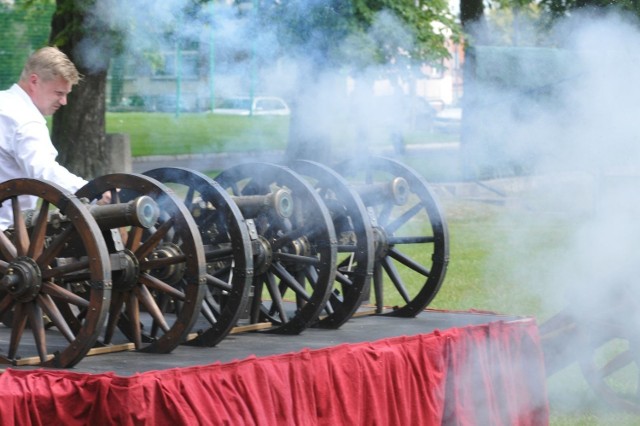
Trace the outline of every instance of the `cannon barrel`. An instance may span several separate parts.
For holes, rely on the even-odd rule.
[[[402,177],[395,177],[389,182],[376,183],[370,184],[358,185],[354,186],[355,191],[356,191],[366,205],[375,205],[393,200],[394,204],[399,206],[403,205],[407,202],[410,191],[409,185],[406,179]]]
[[[255,217],[261,210],[268,209],[273,209],[278,216],[282,218],[290,218],[293,212],[293,200],[290,191],[283,189],[278,189],[277,191],[264,195],[254,195],[232,196],[232,199],[239,208],[245,217]]]
[[[92,205],[87,208],[101,229],[110,229],[128,226],[137,226],[149,229],[157,221],[159,214],[159,208],[156,202],[150,196],[140,196],[126,203],[122,203],[103,205]],[[28,228],[34,226],[37,221],[38,215],[38,210],[25,211],[25,223]],[[49,212],[49,223],[55,225],[66,220],[57,210]]]
[[[156,223],[159,215],[159,209],[157,204],[150,196],[142,195],[126,203],[111,204],[103,205],[92,205],[89,210],[92,215],[100,227],[109,229],[127,226],[136,226],[148,229]]]

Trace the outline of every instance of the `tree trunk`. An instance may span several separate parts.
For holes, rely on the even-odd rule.
[[[468,39],[465,43],[465,54],[463,66],[463,87],[462,108],[463,112],[461,125],[460,158],[462,172],[466,180],[473,180],[478,178],[478,173],[475,156],[478,141],[474,140],[474,127],[479,124],[477,115],[478,95],[475,84],[476,74],[476,64],[474,50]],[[460,17],[464,32],[474,44],[480,43],[484,35],[483,31],[484,9],[483,0],[460,0]]]
[[[70,57],[83,77],[79,84],[74,87],[68,98],[68,104],[54,113],[52,125],[52,140],[59,152],[58,161],[74,173],[88,180],[102,175],[112,168],[106,146],[105,119],[106,110],[105,95],[109,55],[107,51],[103,51],[100,60],[101,64],[89,63],[80,47],[86,47],[83,28],[84,16],[81,0],[57,0],[51,28],[50,43],[55,44]],[[64,40],[64,44],[60,45],[59,40]]]

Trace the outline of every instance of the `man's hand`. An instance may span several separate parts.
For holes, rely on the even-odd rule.
[[[99,205],[104,205],[111,204],[112,199],[111,192],[112,191],[107,191],[102,194],[102,198],[96,201],[96,204]]]

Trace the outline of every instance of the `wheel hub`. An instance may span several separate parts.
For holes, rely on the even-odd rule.
[[[154,269],[151,271],[151,275],[171,285],[175,285],[179,283],[185,275],[186,267],[185,262],[181,262],[174,264],[168,264],[160,268]],[[153,260],[164,259],[168,259],[181,256],[183,251],[176,245],[172,243],[165,243],[160,247],[154,251],[150,258]]]
[[[253,241],[254,266],[256,275],[264,274],[269,268],[272,262],[273,258],[273,252],[271,246],[267,240],[267,239],[260,235],[257,239]]]
[[[133,289],[137,283],[140,272],[140,265],[134,253],[127,249],[117,252],[119,266],[118,273],[114,273],[113,282],[113,291],[128,291]]]
[[[388,236],[386,232],[382,227],[378,226],[374,226],[373,229],[374,240],[375,252],[375,259],[380,260],[387,256],[390,249],[390,246]]]
[[[0,281],[0,288],[12,295],[15,299],[21,302],[27,302],[33,300],[38,294],[42,285],[42,277],[40,268],[34,260],[28,257],[18,257],[9,263],[6,274]]]

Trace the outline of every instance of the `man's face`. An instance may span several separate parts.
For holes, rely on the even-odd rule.
[[[54,78],[54,79],[46,81],[33,73],[28,81],[31,87],[31,98],[38,109],[44,116],[51,115],[62,106],[67,104],[67,95],[71,92],[72,84],[60,76]]]

